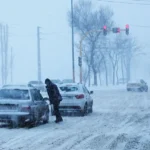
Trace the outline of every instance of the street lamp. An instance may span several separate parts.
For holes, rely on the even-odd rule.
[[[75,69],[74,56],[74,20],[73,15],[74,17],[73,10],[73,0],[71,0],[71,11],[72,25],[72,70],[73,78],[73,82],[75,82]]]

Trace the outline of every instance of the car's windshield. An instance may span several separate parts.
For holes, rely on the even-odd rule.
[[[61,85],[60,90],[66,92],[71,92],[78,91],[80,89],[76,86],[62,86]]]
[[[28,100],[30,98],[29,95],[29,91],[28,90],[16,89],[1,89],[0,92],[0,99],[11,99],[24,100]]]

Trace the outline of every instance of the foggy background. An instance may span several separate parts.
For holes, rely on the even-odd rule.
[[[22,1],[18,0],[0,0],[0,23],[8,24],[9,28],[9,50],[12,46],[13,50],[14,59],[13,68],[13,82],[27,82],[30,80],[37,80],[37,26],[41,26],[41,56],[42,78],[43,80],[47,77],[54,79],[72,78],[72,58],[71,35],[71,29],[69,26],[67,13],[71,7],[71,0],[57,0],[53,1],[49,0],[26,0]],[[149,66],[150,64],[150,55],[149,51],[150,43],[149,41],[150,37],[150,22],[149,18],[150,10],[150,1],[142,1],[140,6],[135,0],[131,2],[135,4],[127,4],[131,1],[123,1],[124,3],[114,3],[116,1],[108,2],[93,0],[96,8],[99,5],[108,5],[114,12],[114,20],[120,28],[125,28],[126,23],[130,25],[130,34],[138,40],[138,42],[143,48],[144,55],[139,55],[134,58],[132,63],[131,78],[144,78],[145,80],[149,80],[150,72]],[[75,59],[75,67],[76,81],[79,81],[78,54],[75,49],[76,54]],[[10,76],[8,76],[8,83],[10,80]],[[78,1],[74,0],[74,4]],[[1,78],[0,83],[1,85]]]

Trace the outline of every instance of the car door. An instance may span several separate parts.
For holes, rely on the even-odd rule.
[[[85,97],[88,104],[89,107],[91,105],[90,96],[89,92],[84,85],[82,86],[84,93]]]
[[[39,120],[42,116],[43,116],[45,107],[46,106],[45,102],[46,103],[43,99],[43,98],[38,90],[34,89],[32,90],[31,91],[31,96],[32,96],[35,109],[35,112]]]

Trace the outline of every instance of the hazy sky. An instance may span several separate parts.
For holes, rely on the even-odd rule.
[[[72,78],[72,64],[71,41],[71,30],[68,24],[67,13],[70,8],[70,0],[0,0],[0,22],[5,23],[9,25],[10,34],[9,45],[13,47],[14,53],[14,82],[27,82],[28,80],[32,80],[37,79],[37,38],[36,36],[37,26],[41,26],[41,48],[42,70],[42,80],[46,77],[53,78]],[[144,28],[138,27],[135,25],[145,26],[149,26],[150,24],[149,16],[150,12],[150,5],[131,5],[123,4],[107,3],[101,2],[97,0],[93,0],[95,7],[99,5],[109,5],[113,9],[114,13],[114,18],[116,22],[120,27],[124,28],[127,22],[131,27],[130,32],[132,36],[136,37],[141,44],[144,45],[149,54],[150,41],[149,43],[150,35],[150,28]],[[146,61],[150,62],[148,55],[144,60],[140,61],[138,67],[142,67],[145,73],[148,69]],[[76,76],[78,79],[77,53],[75,58],[76,62]],[[137,68],[135,72],[139,71]],[[74,0],[75,3],[78,0]],[[126,2],[128,0],[123,0]],[[149,3],[145,1],[144,3]]]

